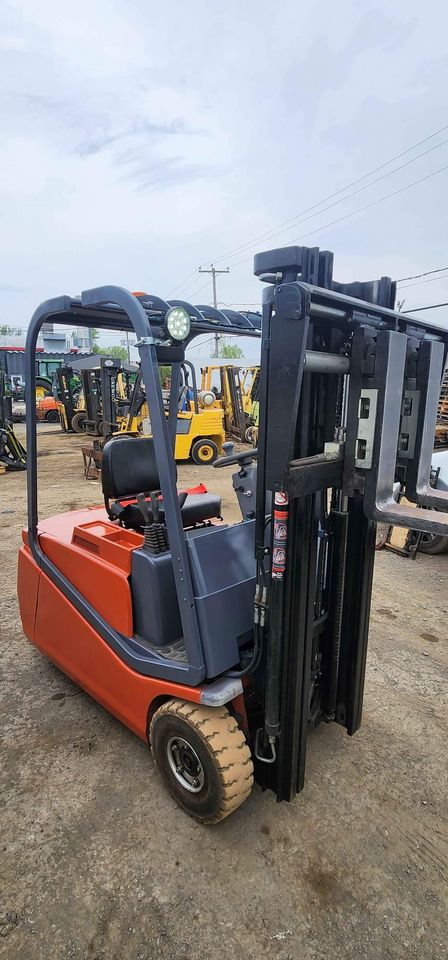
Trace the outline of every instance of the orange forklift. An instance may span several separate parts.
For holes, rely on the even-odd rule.
[[[256,255],[254,272],[264,281],[259,404],[259,447],[235,454],[229,445],[214,466],[219,469],[234,465],[233,483],[242,519],[231,526],[221,519],[220,497],[178,490],[174,449],[181,365],[193,336],[215,330],[261,336],[254,325],[215,324],[196,306],[107,286],[44,302],[35,312],[28,331],[26,383],[29,397],[34,397],[36,339],[44,321],[135,332],[151,415],[152,435],[138,441],[118,436],[104,446],[102,477],[104,504],[38,520],[35,405],[27,402],[28,522],[19,556],[18,591],[24,634],[67,675],[150,745],[161,779],[180,806],[200,822],[216,824],[249,798],[254,778],[280,800],[290,800],[304,787],[306,754],[315,727],[333,721],[354,735],[361,720],[377,521],[447,535],[448,493],[430,487],[430,469],[440,383],[448,346],[448,331],[394,310],[395,286],[391,280],[344,284],[333,281],[333,254],[314,248],[290,247]],[[170,416],[166,418],[158,364],[171,364]],[[393,498],[397,477],[412,507]]]

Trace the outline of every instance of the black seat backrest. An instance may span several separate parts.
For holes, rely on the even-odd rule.
[[[103,494],[106,499],[118,499],[160,489],[160,483],[156,461],[153,438],[117,437],[108,441],[103,448],[102,466],[101,473]]]

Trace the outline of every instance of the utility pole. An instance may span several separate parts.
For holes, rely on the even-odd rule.
[[[199,268],[198,272],[206,273],[211,274],[212,278],[213,294],[213,306],[217,309],[217,296],[216,279],[216,275],[219,274],[229,273],[230,268],[228,267],[225,269],[216,269],[212,262],[210,269],[204,269],[200,267]],[[215,356],[218,357],[219,355],[219,334],[215,332]]]

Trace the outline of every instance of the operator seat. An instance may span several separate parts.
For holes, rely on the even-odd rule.
[[[101,476],[106,509],[110,519],[117,520],[125,527],[138,530],[144,526],[144,518],[137,503],[131,501],[140,493],[147,494],[161,489],[156,461],[153,437],[137,438],[125,437],[108,440],[103,449]],[[221,497],[207,493],[200,494],[180,493],[179,498],[183,526],[188,527],[221,517]],[[163,498],[159,498],[159,521],[164,521]],[[148,499],[147,504],[149,513],[152,519],[151,505]]]

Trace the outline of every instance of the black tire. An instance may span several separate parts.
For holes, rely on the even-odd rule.
[[[59,423],[59,415],[58,411],[53,409],[54,410],[48,410],[46,414],[45,418],[48,423]]]
[[[43,397],[50,396],[52,392],[52,384],[51,380],[44,377],[36,376],[36,399],[42,399]]]
[[[229,713],[226,707],[212,708],[176,699],[172,699],[160,707],[153,716],[150,727],[150,742],[155,764],[169,792],[185,812],[202,823],[213,824],[223,820],[243,803],[250,794],[253,783],[253,765],[249,748],[244,736],[236,721]]]
[[[420,540],[418,551],[419,552],[430,555],[437,555],[448,551],[448,537],[428,534],[423,534]]]
[[[81,434],[85,432],[84,427],[86,420],[86,411],[79,411],[73,416],[71,424],[72,428],[75,433]]]
[[[205,438],[194,441],[191,450],[191,457],[194,462],[199,465],[206,465],[213,464],[219,455],[219,450],[217,444],[212,440]]]
[[[245,435],[245,441],[251,445],[251,446],[255,447],[258,437],[258,429],[255,425],[251,425],[246,428]]]

